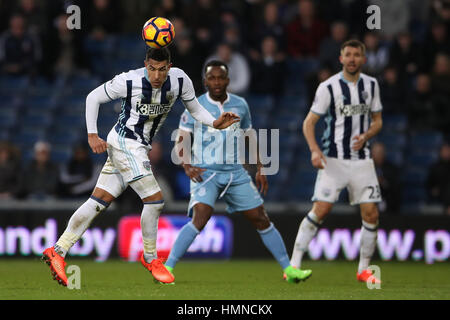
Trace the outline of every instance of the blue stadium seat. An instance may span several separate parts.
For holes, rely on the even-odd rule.
[[[258,113],[268,113],[274,106],[275,100],[274,102],[274,97],[270,95],[254,94],[249,94],[251,95],[246,95],[245,97],[249,106],[252,115]]]
[[[307,106],[307,102],[304,96],[288,94],[289,95],[284,95],[276,102],[277,108],[283,112],[288,112],[286,113],[294,114],[298,113],[299,114],[304,115],[308,108]]]
[[[56,145],[52,145],[51,156],[51,158],[54,162],[59,163],[65,163],[71,158],[72,154],[72,146],[67,144],[54,144]]]
[[[415,166],[420,166],[424,168],[427,168],[432,164],[437,161],[438,157],[438,153],[430,153],[426,152],[428,153],[416,153],[408,155],[407,159],[409,164],[411,164]]]
[[[436,152],[439,148],[443,142],[443,135],[439,132],[424,132],[420,133],[413,133],[410,138],[409,145],[410,149],[412,150],[426,152]]]
[[[56,106],[56,99],[55,97],[47,96],[28,96],[24,104],[25,108],[29,109],[42,110],[53,110]]]
[[[407,167],[402,176],[402,181],[403,181],[405,185],[419,187],[424,187],[425,183],[428,173],[427,169],[419,166],[417,167]]]
[[[101,83],[100,79],[90,76],[76,75],[70,79],[66,85],[69,86],[73,93],[80,93],[80,95],[84,95],[84,99],[86,98],[85,95],[86,95],[91,91],[100,85]]]
[[[426,202],[427,196],[426,189],[423,187],[415,187],[406,185],[402,192],[403,198],[402,196],[403,202],[403,203],[408,204],[421,204]]]
[[[408,120],[406,115],[393,115],[385,114],[383,117],[383,131],[392,132],[405,132],[408,126]]]
[[[30,128],[31,127],[41,127],[45,128],[49,127],[52,123],[52,116],[48,113],[35,113],[31,114],[27,114],[23,116],[20,118],[20,122],[21,126]]]
[[[395,133],[384,131],[381,134],[374,139],[374,141],[378,141],[383,143],[385,145],[387,153],[388,152],[393,151],[404,150],[407,144],[407,138],[405,134],[401,133]]]
[[[11,108],[2,108],[4,107],[0,108],[0,127],[6,129],[12,128],[16,123],[17,119],[17,114],[15,110]]]
[[[0,76],[0,92],[3,94],[20,94],[24,95],[26,93],[26,89],[29,83],[29,79],[28,78],[24,76],[20,77],[8,76]]]

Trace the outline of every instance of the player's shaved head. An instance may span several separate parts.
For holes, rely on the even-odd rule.
[[[224,71],[225,71],[226,75],[228,75],[228,66],[223,62],[219,60],[212,60],[205,65],[205,75],[211,71],[213,67],[218,67]]]

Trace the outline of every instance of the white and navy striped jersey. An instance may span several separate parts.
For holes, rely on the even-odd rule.
[[[176,100],[180,98],[184,103],[195,99],[195,91],[191,80],[184,71],[178,68],[170,68],[168,75],[166,80],[160,88],[152,88],[148,77],[146,67],[119,74],[103,85],[106,95],[112,100],[122,98],[122,108],[117,122],[114,128],[119,135],[123,137],[133,139],[145,145],[151,145],[152,140],[162,125]]]
[[[334,75],[319,85],[316,92],[315,98],[310,111],[321,116],[326,114],[325,121],[327,126],[322,138],[323,152],[325,156],[341,159],[349,159],[353,160],[370,158],[370,150],[367,142],[359,151],[352,150],[353,138],[354,137],[367,131],[370,124],[370,114],[382,111],[382,105],[380,99],[379,86],[376,79],[362,73],[356,83],[350,82],[344,79],[342,72]]]

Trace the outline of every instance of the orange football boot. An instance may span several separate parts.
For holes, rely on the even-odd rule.
[[[146,269],[150,271],[152,275],[156,280],[161,282],[164,283],[170,283],[174,282],[175,279],[171,272],[165,267],[163,263],[166,259],[162,258],[154,259],[149,263],[146,262],[144,258],[144,254],[142,254],[140,259],[142,264]]]
[[[64,258],[54,251],[54,247],[50,247],[45,250],[41,259],[48,264],[53,275],[53,279],[58,281],[58,283],[64,286],[67,286],[68,280],[65,271],[66,261],[65,263]]]
[[[361,282],[368,282],[374,284],[381,284],[381,280],[378,279],[373,275],[371,270],[369,269],[365,269],[367,270],[363,270],[361,273],[357,273],[357,280]]]

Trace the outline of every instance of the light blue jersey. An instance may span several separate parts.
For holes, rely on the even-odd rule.
[[[179,129],[192,133],[194,137],[193,153],[194,155],[192,163],[195,166],[216,171],[232,171],[242,169],[242,165],[237,158],[237,152],[239,145],[244,140],[235,138],[231,140],[234,150],[228,150],[226,140],[231,135],[237,135],[239,129],[246,130],[252,127],[249,107],[245,99],[236,95],[228,93],[227,98],[222,105],[219,101],[213,101],[207,92],[198,98],[199,103],[217,119],[222,112],[232,112],[238,115],[241,120],[224,130],[218,130],[207,126],[195,121],[189,112],[185,110],[181,117],[179,125]],[[197,151],[201,148],[200,152]]]
[[[251,117],[247,102],[241,97],[228,93],[227,98],[223,104],[213,101],[207,92],[198,98],[199,103],[217,119],[222,112],[232,112],[240,116],[240,121],[224,130],[217,130],[195,122],[188,110],[183,113],[180,120],[179,129],[193,133],[194,139],[194,157],[192,165],[207,169],[202,175],[203,181],[198,183],[191,181],[191,197],[188,209],[188,215],[192,217],[192,208],[197,203],[203,203],[213,207],[217,199],[223,198],[228,206],[226,210],[230,213],[249,210],[257,207],[263,204],[263,200],[249,175],[236,156],[239,145],[245,140],[233,138],[230,144],[235,150],[227,150],[226,137],[252,128]],[[196,152],[196,143],[200,144],[201,152]],[[221,155],[215,154],[212,150],[219,151]]]

